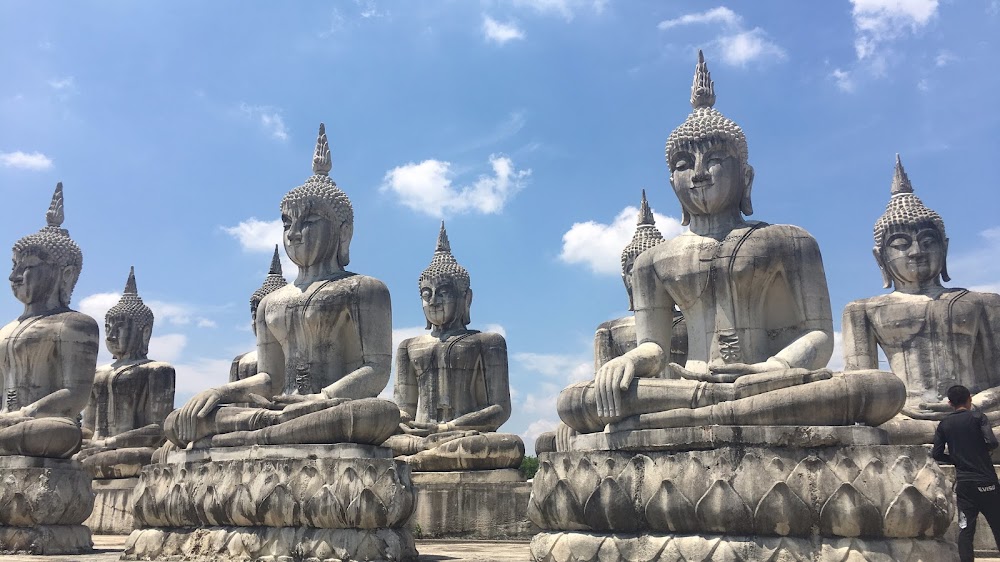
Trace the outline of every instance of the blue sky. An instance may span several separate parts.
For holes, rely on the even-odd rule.
[[[745,128],[755,172],[753,219],[801,225],[817,238],[823,253],[836,318],[848,301],[882,292],[871,250],[871,226],[887,204],[895,152],[900,153],[918,195],[944,217],[950,238],[952,285],[1000,289],[1000,222],[998,207],[1000,0],[914,0],[792,1],[715,3],[594,0],[341,1],[337,2],[7,2],[0,4],[0,241],[6,245],[40,228],[56,180],[66,184],[66,226],[85,253],[84,267],[73,305],[102,319],[135,264],[140,293],[158,315],[150,355],[178,366],[178,405],[199,390],[225,381],[231,357],[253,347],[247,300],[263,279],[278,232],[278,204],[283,194],[308,178],[317,125],[326,122],[333,158],[332,176],[352,199],[357,217],[350,269],[384,280],[392,293],[394,328],[400,338],[423,330],[416,279],[431,258],[440,219],[446,219],[454,254],[473,276],[473,328],[503,330],[509,343],[514,413],[504,430],[524,435],[528,445],[556,420],[554,397],[566,383],[590,376],[592,331],[602,321],[625,314],[628,302],[618,274],[618,255],[632,233],[640,189],[645,188],[664,234],[679,233],[680,208],[670,189],[662,151],[666,137],[685,117],[697,49],[704,49],[718,94],[717,108]],[[1,317],[16,318],[21,307],[11,295],[0,300]]]

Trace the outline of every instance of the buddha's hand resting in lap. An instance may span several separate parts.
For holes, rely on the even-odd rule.
[[[608,421],[617,419],[624,415],[623,400],[622,393],[628,389],[635,375],[635,361],[626,355],[612,359],[599,368],[595,376],[595,386],[598,417]]]
[[[435,434],[454,430],[454,426],[447,423],[427,422],[420,422],[409,420],[400,423],[400,428],[403,433],[420,437],[424,437]]]
[[[202,437],[198,433],[198,422],[206,417],[218,406],[224,402],[225,397],[222,391],[213,388],[198,393],[179,409],[175,421],[175,433],[180,440],[186,443],[191,443]]]
[[[932,403],[919,403],[916,408],[909,406],[904,406],[900,413],[912,419],[937,421],[942,419],[954,409],[945,401]]]

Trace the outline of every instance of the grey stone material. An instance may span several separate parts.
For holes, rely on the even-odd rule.
[[[865,426],[716,426],[708,426],[644,430],[586,434],[575,437],[573,443],[574,451],[632,451],[637,452],[660,451],[684,451],[715,449],[727,447],[767,446],[804,448],[849,445],[888,445],[888,435],[884,430]]]
[[[269,271],[262,284],[250,297],[251,326],[256,336],[256,327],[257,309],[261,300],[270,293],[288,284],[282,273],[282,268],[277,244],[272,257]],[[258,370],[257,352],[255,348],[236,357],[232,360],[229,382],[235,382],[257,374]]]
[[[407,527],[420,531],[419,537],[427,539],[498,540],[528,539],[538,532],[538,528],[528,518],[526,508],[531,494],[531,484],[523,480],[514,469],[490,471],[469,471],[461,473],[435,472],[414,473],[414,485],[416,496],[416,507]],[[509,474],[496,475],[484,479],[484,474],[495,473],[509,473],[516,473],[517,481],[509,480]],[[444,475],[461,475],[457,478],[438,478]]]
[[[122,560],[183,560],[201,562],[240,560],[258,560],[262,562],[293,560],[314,560],[328,562],[416,562],[417,555],[411,534],[405,529],[334,529],[258,527],[252,528],[156,529],[147,529],[131,533],[126,545]]]
[[[77,461],[17,456],[1,456],[0,461],[0,526],[25,527],[40,525],[77,525],[85,521],[90,514],[94,503],[90,475]]]
[[[517,469],[498,469],[494,470],[464,471],[412,472],[412,480],[415,486],[435,484],[448,484],[452,485],[473,484],[489,484],[525,482],[524,478]]]
[[[84,523],[94,534],[113,535],[127,535],[135,528],[132,500],[133,491],[139,481],[138,477],[130,478],[114,478],[94,480],[93,487],[95,498],[93,511]]]
[[[961,384],[973,391],[973,405],[983,410],[993,419],[994,427],[1000,424],[1000,323],[1000,295],[942,286],[941,282],[950,280],[947,270],[948,240],[942,218],[919,200],[897,154],[890,201],[885,212],[875,223],[873,253],[882,273],[883,286],[893,292],[851,302],[844,308],[843,323],[845,369],[850,371],[877,367],[879,347],[884,352],[892,371],[905,383],[907,396],[902,412],[883,426],[897,443],[931,443],[937,422],[952,410],[947,403],[946,392],[951,385]]]
[[[511,409],[506,341],[502,335],[468,329],[472,299],[470,274],[453,257],[445,227],[442,221],[433,259],[418,279],[419,294],[430,334],[407,339],[400,343],[396,359],[395,401],[399,406],[401,422],[396,433],[385,442],[416,471],[486,470],[519,467],[524,455],[524,444],[517,435],[497,433],[498,428],[510,417]]]
[[[390,459],[335,458],[331,459],[240,460],[214,461],[176,465],[160,464],[146,466],[134,494],[134,514],[139,528],[212,527],[303,527],[333,529],[373,529],[401,527],[413,510],[413,491],[407,464]]]
[[[908,446],[859,446],[813,449],[766,447],[754,447],[668,453],[592,452],[547,453],[541,456],[528,511],[530,518],[543,530],[636,534],[681,534],[779,536],[824,539],[862,537],[888,539],[943,537],[954,516],[954,501],[941,470],[922,447]]]
[[[25,554],[50,556],[55,555],[78,554],[89,552],[92,547],[91,533],[87,527],[82,525],[35,525],[30,527],[0,526],[0,554],[4,555]]]
[[[825,542],[818,547],[810,540],[786,537],[751,537],[737,535],[709,536],[662,534],[650,534],[639,537],[627,535],[590,533],[546,532],[535,536],[530,545],[532,560],[536,562],[632,562],[636,560],[666,562],[686,562],[807,560],[816,562],[873,561],[914,562],[942,562],[957,560],[953,544],[935,539],[874,539],[846,538]]]

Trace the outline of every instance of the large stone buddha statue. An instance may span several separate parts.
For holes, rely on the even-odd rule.
[[[154,450],[165,442],[162,423],[174,406],[175,370],[169,363],[150,360],[147,356],[154,320],[154,314],[138,294],[135,276],[132,267],[121,300],[105,314],[106,344],[115,361],[97,368],[89,402],[83,414],[83,430],[89,436],[77,458],[98,478],[125,478],[137,476],[144,465],[149,464]]]
[[[346,194],[328,177],[332,162],[325,132],[321,124],[313,165],[314,176],[285,195],[280,206],[284,228],[283,241],[287,255],[299,268],[295,281],[261,298],[255,321],[259,372],[254,376],[201,392],[167,418],[165,428],[168,439],[179,447],[210,445],[214,446],[351,443],[380,444],[399,426],[399,410],[392,402],[375,398],[389,381],[391,354],[391,310],[388,290],[380,280],[346,271],[354,223],[352,206]]]
[[[396,358],[395,398],[401,413],[400,433],[387,440],[386,444],[418,471],[443,471],[518,468],[524,456],[524,446],[519,436],[495,432],[511,416],[511,406],[506,343],[502,335],[468,329],[472,296],[469,273],[453,256],[443,222],[431,263],[420,275],[417,285],[430,334],[407,339],[400,343]]]
[[[906,405],[894,419],[882,425],[894,443],[930,443],[938,421],[953,410],[947,403],[946,392],[951,385],[962,384],[973,392],[973,403],[985,411],[995,425],[1000,423],[1000,295],[942,286],[941,281],[950,281],[946,264],[948,244],[943,221],[938,213],[927,207],[914,193],[912,185],[898,157],[886,212],[875,222],[873,254],[882,274],[883,285],[891,293],[851,302],[846,307],[843,318],[845,370],[872,369],[878,366],[878,347],[883,350],[893,372],[905,382],[907,391]]]
[[[750,194],[755,172],[749,163],[746,138],[740,127],[714,108],[716,94],[704,58],[700,54],[691,96],[692,113],[669,137],[665,148],[671,184],[682,208],[682,222],[690,231],[647,250],[636,259],[631,278],[634,300],[637,347],[599,367],[594,381],[573,385],[561,393],[557,409],[564,422],[581,433],[635,429],[723,425],[878,425],[893,417],[902,405],[906,393],[900,381],[890,373],[871,370],[841,376],[824,369],[833,350],[832,320],[824,270],[817,242],[800,227],[745,220],[753,211]],[[688,337],[687,360],[684,366],[668,361],[676,305],[685,315]]]
[[[269,271],[262,284],[250,297],[251,323],[252,330],[256,336],[256,325],[257,309],[263,297],[288,284],[283,276],[278,248],[276,244],[272,258]],[[236,357],[232,361],[230,372],[230,382],[241,380],[257,374],[258,366],[256,348]]]
[[[56,458],[68,458],[80,448],[82,435],[76,419],[86,405],[94,378],[99,336],[97,323],[90,317],[69,308],[71,295],[82,269],[82,251],[61,226],[64,219],[63,188],[59,182],[46,216],[47,226],[40,231],[20,239],[13,245],[13,268],[10,278],[13,293],[24,305],[24,313],[0,330],[0,374],[3,384],[2,402],[0,406],[0,455],[19,455]]]

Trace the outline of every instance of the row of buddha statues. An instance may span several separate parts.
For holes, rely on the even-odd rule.
[[[97,369],[98,324],[69,305],[82,265],[82,252],[63,227],[63,189],[58,185],[43,229],[14,243],[11,286],[25,313],[0,330],[4,401],[0,413],[0,454],[80,459],[98,477],[132,477],[149,462],[165,462],[172,452],[214,447],[340,443],[383,444],[418,471],[480,470],[518,467],[525,451],[519,437],[497,432],[511,414],[506,342],[501,335],[469,330],[472,293],[469,272],[455,261],[443,223],[431,263],[417,279],[429,334],[404,340],[396,351],[395,401],[377,398],[389,382],[392,359],[390,296],[381,280],[348,271],[354,216],[350,200],[329,176],[332,156],[321,124],[310,178],[280,201],[284,250],[299,270],[292,283],[283,279],[276,249],[269,274],[250,302],[257,349],[234,359],[229,383],[199,393],[173,410],[174,370],[170,365],[146,358],[154,316],[139,296],[132,271],[121,299],[105,316],[106,344],[115,361]],[[691,95],[692,112],[669,136],[665,147],[670,183],[682,209],[683,234],[664,241],[643,193],[636,232],[621,256],[622,276],[633,315],[601,324],[595,335],[595,378],[569,386],[558,397],[559,430],[538,439],[537,451],[568,450],[580,434],[716,425],[866,425],[885,429],[892,443],[929,443],[936,423],[948,411],[944,391],[956,382],[974,390],[974,403],[1000,424],[1000,295],[946,287],[948,240],[942,218],[917,197],[898,157],[887,209],[875,223],[873,252],[888,293],[848,304],[843,314],[844,371],[827,369],[834,347],[833,316],[818,242],[802,228],[751,220],[754,173],[743,129],[714,108],[717,94],[704,59],[700,54]],[[888,360],[888,370],[879,369],[879,348]]]

